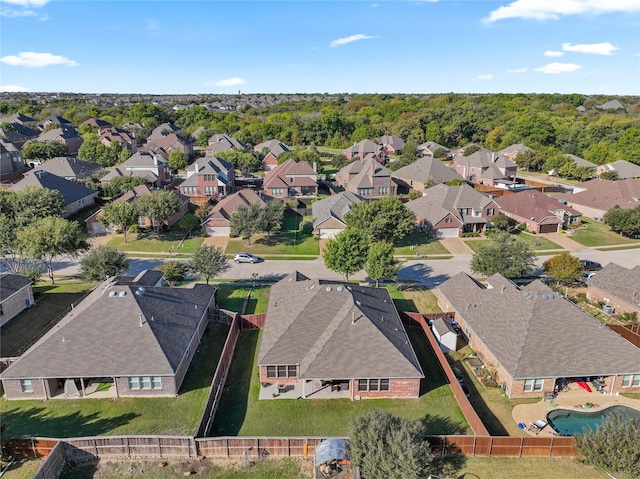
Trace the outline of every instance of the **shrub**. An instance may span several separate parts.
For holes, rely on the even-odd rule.
[[[312,223],[308,221],[301,222],[300,229],[303,234],[311,234],[313,230],[313,225]]]
[[[461,237],[465,238],[468,237],[480,237],[480,233],[478,232],[466,232],[461,234]]]

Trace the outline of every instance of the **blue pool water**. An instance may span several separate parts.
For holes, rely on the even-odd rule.
[[[548,413],[547,419],[552,428],[563,435],[567,436],[571,436],[582,433],[585,427],[594,430],[602,423],[604,418],[613,413],[616,412],[628,417],[640,420],[640,411],[627,406],[612,406],[603,410],[591,412],[576,411],[563,409],[557,409]]]

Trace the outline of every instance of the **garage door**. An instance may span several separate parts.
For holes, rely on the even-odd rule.
[[[554,224],[549,224],[545,225],[541,225],[540,228],[540,233],[554,233],[558,231],[558,225]]]
[[[322,239],[328,239],[336,237],[334,236],[336,235],[342,231],[342,229],[320,229],[320,233],[319,238]]]
[[[230,234],[230,227],[214,227],[206,226],[204,229],[207,236],[229,236]]]
[[[438,238],[443,238],[458,237],[459,235],[459,228],[439,228],[436,232],[437,239]]]

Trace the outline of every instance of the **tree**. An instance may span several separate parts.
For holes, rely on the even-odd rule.
[[[602,173],[599,175],[601,179],[609,180],[611,181],[615,181],[619,179],[619,174],[617,171],[611,170],[613,171],[606,171]]]
[[[146,179],[136,176],[119,176],[114,178],[103,188],[105,196],[112,197],[118,196],[118,195],[135,188],[137,186],[146,184]]]
[[[274,199],[267,202],[264,208],[261,209],[258,220],[258,230],[267,232],[268,237],[273,232],[279,230],[281,227],[284,216],[285,206],[281,200],[277,199]]]
[[[167,261],[158,269],[164,273],[164,279],[172,286],[174,286],[176,282],[184,281],[184,278],[188,271],[188,267],[187,263],[180,261]]]
[[[616,205],[604,214],[604,221],[610,228],[619,233],[626,236],[633,237],[640,235],[640,205],[632,209],[624,209]]]
[[[361,270],[367,260],[369,242],[361,231],[351,228],[347,228],[338,234],[333,238],[328,240],[323,251],[323,257],[325,266],[335,272],[343,274],[348,282],[349,276]]]
[[[347,226],[354,228],[370,237],[371,241],[385,241],[393,243],[403,238],[412,232],[415,228],[415,214],[404,205],[398,198],[388,197],[376,201],[359,203],[353,206],[351,210],[345,215],[345,219]]]
[[[630,478],[640,477],[640,436],[640,420],[632,417],[625,417],[618,413],[612,413],[605,418],[601,424],[597,426],[595,430],[588,429],[582,434],[575,436],[575,445],[579,452],[582,460],[588,464],[616,473],[623,474]]]
[[[360,467],[363,477],[370,479],[417,479],[424,476],[423,472],[430,461],[430,444],[424,439],[425,431],[420,421],[397,417],[385,411],[375,409],[370,412],[351,420],[350,431],[351,460],[354,465]]]
[[[55,284],[53,268],[53,263],[56,257],[64,254],[74,257],[89,247],[80,229],[78,223],[53,216],[40,219],[18,231],[16,235],[16,246],[21,256],[40,261],[44,264],[52,284]]]
[[[128,244],[127,237],[127,232],[130,227],[138,223],[139,214],[134,203],[130,203],[123,201],[116,201],[106,205],[103,209],[103,213],[100,219],[101,224],[108,228],[112,225],[123,232],[125,244]]]
[[[175,150],[170,153],[169,158],[169,165],[172,169],[177,170],[183,170],[187,168],[187,161],[184,153],[178,150]]]
[[[107,277],[112,277],[121,274],[129,268],[130,262],[126,254],[112,247],[102,245],[84,255],[80,261],[82,278],[92,281],[98,281],[103,280]]]
[[[35,141],[31,141],[24,145],[22,151],[24,159],[29,160],[36,160],[45,161],[55,157],[66,156],[68,152],[66,144],[56,141],[45,142]]]
[[[38,219],[50,216],[61,216],[65,211],[65,203],[61,193],[56,190],[52,190],[45,188],[28,187],[18,192],[7,192],[4,208],[0,214],[5,215],[15,222],[16,228],[20,228],[32,223]]]
[[[511,221],[505,214],[501,212],[491,220],[493,225],[497,230],[505,232],[509,230]]]
[[[169,218],[180,210],[181,206],[181,202],[177,195],[172,191],[166,190],[154,190],[149,194],[138,197],[135,201],[135,205],[140,214],[149,218],[152,226],[158,234],[162,226]]]
[[[250,245],[250,237],[260,230],[259,225],[259,221],[261,212],[260,206],[256,203],[248,205],[240,205],[233,214],[230,221],[230,228],[231,236],[239,236],[247,239],[247,245]]]
[[[463,156],[469,156],[474,153],[480,150],[481,148],[480,146],[473,144],[464,148],[464,151]]]
[[[540,171],[546,160],[545,156],[542,152],[534,150],[528,150],[518,154],[514,160],[518,167],[526,169],[528,171],[532,170],[535,171]]]
[[[207,285],[209,283],[209,279],[217,276],[227,271],[230,267],[229,262],[223,250],[212,246],[201,245],[201,246],[197,248],[190,260],[189,264],[189,268],[193,271],[205,277]]]
[[[543,270],[559,283],[570,283],[578,280],[584,274],[584,266],[578,257],[572,256],[569,252],[564,252],[545,261],[543,265]]]
[[[473,255],[471,263],[471,269],[474,273],[481,274],[488,277],[496,273],[499,273],[508,278],[517,278],[529,275],[533,271],[536,257],[527,243],[522,240],[518,239],[507,233],[499,232],[491,240],[484,244],[478,245],[478,251]]]
[[[378,287],[381,279],[394,276],[397,272],[399,268],[399,262],[393,257],[394,249],[392,243],[382,242],[377,242],[370,245],[365,266],[365,270],[368,276],[376,281],[376,287]]]

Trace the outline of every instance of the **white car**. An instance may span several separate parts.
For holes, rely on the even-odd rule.
[[[256,263],[260,261],[260,258],[258,257],[245,252],[240,252],[235,255],[234,260],[237,263]]]

